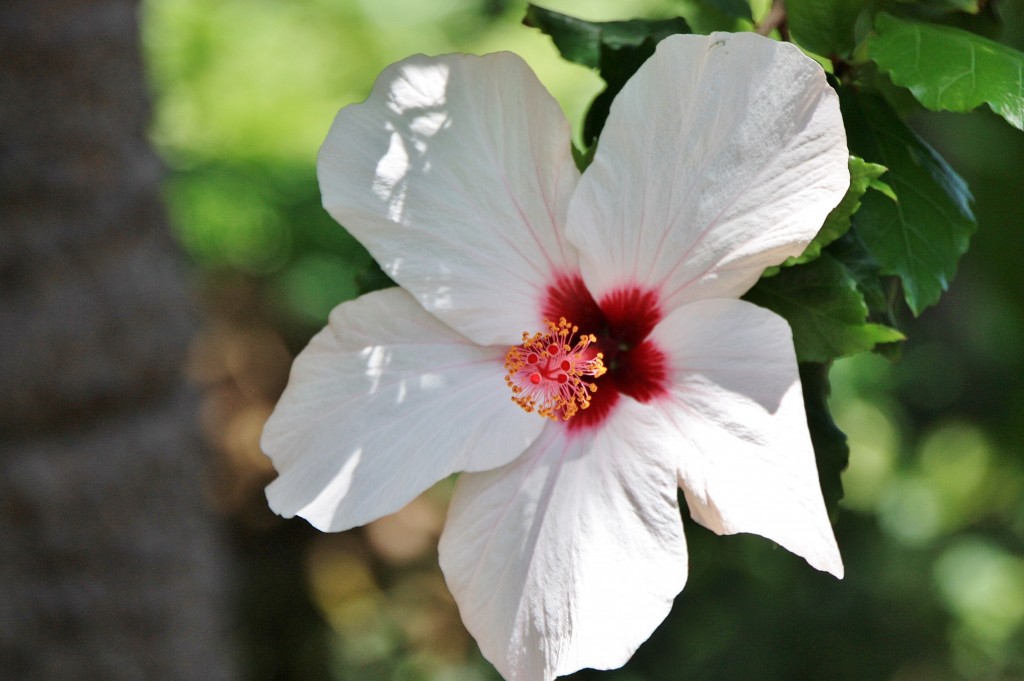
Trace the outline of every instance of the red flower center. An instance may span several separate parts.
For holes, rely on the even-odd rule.
[[[666,355],[648,336],[663,316],[654,290],[637,287],[624,287],[611,292],[596,302],[578,275],[572,277],[560,277],[548,290],[543,312],[547,319],[568,319],[597,339],[592,345],[601,355],[606,372],[590,380],[597,388],[590,397],[589,407],[578,411],[565,425],[574,430],[596,427],[610,415],[623,394],[642,402],[647,402],[665,393],[668,381],[668,364]]]

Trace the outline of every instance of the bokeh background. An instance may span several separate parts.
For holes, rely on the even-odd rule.
[[[156,102],[153,139],[171,169],[166,195],[175,230],[194,265],[196,286],[205,303],[206,327],[193,348],[192,375],[207,390],[203,413],[207,436],[221,456],[211,496],[231,519],[246,558],[241,605],[247,668],[253,679],[496,679],[463,630],[436,564],[436,547],[450,486],[444,483],[395,516],[342,536],[317,535],[300,520],[285,522],[269,516],[259,489],[273,474],[257,447],[259,430],[284,383],[290,358],[323,323],[333,305],[379,284],[367,254],[319,209],[314,155],[337,109],[366,97],[377,72],[411,53],[514,51],[529,61],[576,126],[601,83],[593,73],[560,60],[548,38],[519,24],[525,4],[498,0],[325,0],[257,1],[149,0],[145,6],[145,43]],[[690,580],[672,615],[624,671],[578,676],[614,679],[1024,679],[1024,295],[1022,291],[1024,134],[983,112],[969,116],[914,116],[915,126],[945,153],[975,191],[980,230],[949,296],[920,320],[906,319],[911,339],[898,364],[868,355],[839,362],[832,371],[836,418],[850,437],[852,455],[836,529],[847,564],[847,579],[838,583],[757,537],[718,538],[688,522],[692,561]],[[697,24],[719,20],[681,2],[636,1],[547,2],[549,8],[595,20],[686,15]],[[1021,35],[1003,33],[1004,40],[1022,50]]]
[[[332,307],[384,282],[365,251],[320,209],[314,155],[339,107],[362,100],[383,67],[412,53],[515,51],[528,60],[576,127],[602,83],[593,73],[562,61],[546,37],[520,25],[525,3],[507,0],[145,0],[142,4],[142,45],[153,105],[150,138],[165,165],[164,199],[174,234],[185,257],[200,322],[188,349],[187,376],[200,395],[199,422],[209,455],[197,494],[213,511],[225,549],[212,570],[228,584],[222,602],[236,678],[252,681],[498,681],[464,630],[437,566],[436,544],[452,483],[445,481],[396,514],[346,534],[320,535],[299,519],[285,521],[268,512],[261,490],[274,473],[257,446],[261,427],[285,385],[291,359],[324,323]],[[916,681],[1024,679],[1024,186],[1024,134],[984,111],[967,116],[927,114],[908,108],[911,123],[964,175],[975,195],[980,229],[948,295],[919,319],[902,319],[910,339],[896,364],[872,354],[841,360],[832,369],[834,413],[853,450],[835,527],[848,575],[838,582],[757,536],[718,537],[686,520],[692,571],[670,617],[622,671],[581,672],[572,678],[641,681],[688,679]],[[697,27],[721,26],[724,18],[683,0],[548,0],[547,8],[596,20],[684,15]],[[992,0],[979,15],[955,19],[1024,50],[1024,11],[1017,2]]]

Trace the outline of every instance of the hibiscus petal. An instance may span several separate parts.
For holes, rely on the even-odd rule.
[[[614,100],[594,161],[583,177],[570,205],[567,235],[581,250],[581,271],[589,289],[597,298],[624,286],[647,286],[658,291],[666,312],[693,299],[740,296],[757,280],[764,268],[802,252],[846,190],[849,181],[845,133],[835,92],[828,85],[821,67],[792,46],[751,34],[717,34],[709,36],[675,36],[665,39]]]
[[[441,478],[462,470],[484,470],[504,465],[524,451],[543,429],[542,420],[515,407],[503,379],[503,348],[476,346],[427,313],[404,290],[392,289],[369,294],[335,308],[328,324],[295,359],[288,386],[264,429],[261,445],[280,475],[266,490],[271,507],[282,516],[300,515],[322,531],[341,531],[396,511]]]
[[[752,533],[766,537],[807,560],[813,566],[842,578],[843,567],[821,494],[789,326],[780,316],[742,300],[720,299],[693,302],[676,310],[656,327],[650,338],[670,355],[672,387],[667,398],[652,405],[665,416],[665,425],[678,433],[679,480],[694,520],[719,534]]]
[[[687,571],[687,555],[678,507],[674,456],[656,440],[644,419],[651,411],[628,398],[603,429],[576,433],[558,425],[550,425],[524,455],[508,466],[484,473],[465,474],[459,479],[440,546],[440,564],[465,622],[484,654],[509,681],[544,681],[587,667],[606,669],[620,667],[666,616],[677,593],[684,587]]]
[[[488,55],[415,56],[388,67],[379,77],[368,100],[340,111],[319,154],[318,173],[325,208],[371,252],[386,272],[426,308],[478,344],[517,343],[522,331],[539,328],[543,293],[557,274],[576,271],[577,253],[564,238],[565,214],[579,175],[571,155],[569,125],[557,103],[520,58],[508,52]]]

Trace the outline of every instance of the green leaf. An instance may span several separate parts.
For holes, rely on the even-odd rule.
[[[898,278],[882,275],[880,265],[871,254],[855,229],[851,229],[825,250],[829,255],[840,261],[852,277],[868,308],[867,321],[897,328],[895,306],[900,294]],[[875,352],[894,360],[898,358],[902,347],[902,343],[882,343],[873,348]]]
[[[705,35],[718,31],[729,32],[748,30],[753,21],[752,15],[749,19],[741,19],[719,9],[718,4],[724,4],[711,0],[691,0],[685,3],[686,10],[685,15],[692,32]],[[743,21],[750,22],[743,26]]]
[[[869,55],[883,72],[887,73],[895,84],[908,88],[925,107],[934,110],[966,112],[985,104],[1015,127],[1024,130],[1024,53],[966,31],[951,27],[910,22],[882,13],[877,16],[875,24],[878,34],[869,41]]]
[[[817,257],[821,249],[841,236],[850,228],[852,216],[859,210],[862,198],[870,187],[895,201],[896,197],[892,189],[878,178],[888,170],[884,166],[866,161],[855,156],[849,158],[850,185],[844,197],[825,219],[822,229],[802,255],[797,258],[798,262],[806,262]]]
[[[843,497],[841,474],[848,464],[849,458],[849,449],[846,436],[838,427],[831,414],[828,400],[830,393],[828,374],[830,363],[800,363],[799,370],[809,430],[814,449],[820,485],[828,514],[834,519],[839,500]]]
[[[882,180],[875,178],[871,178],[868,183],[869,188],[875,189],[893,201],[898,201],[897,197],[892,187]],[[880,168],[886,169],[882,166],[876,164],[872,164]]]
[[[571,145],[571,150],[575,164],[580,172],[584,171],[590,164],[593,160],[596,150],[596,146],[591,146],[585,150],[581,150],[574,144]]]
[[[942,14],[952,12],[962,12],[972,14],[980,13],[981,7],[978,0],[920,0],[916,9],[924,13]]]
[[[870,252],[856,231],[850,231],[830,246],[826,252],[841,263],[853,279],[868,308],[868,320],[883,323],[891,326],[895,325],[893,308],[886,294],[880,265]]]
[[[690,28],[684,19],[614,21],[610,22],[589,22],[529,4],[523,23],[540,30],[551,37],[561,55],[569,61],[598,70],[607,86],[594,100],[584,122],[583,139],[589,146],[599,136],[614,98],[632,75],[654,52],[658,42],[671,34],[690,33]]]
[[[825,57],[850,55],[855,46],[855,25],[859,14],[864,4],[864,0],[787,0],[786,7],[788,27],[793,38],[799,45],[810,51]]]
[[[873,349],[876,344],[903,340],[904,336],[897,330],[882,325],[867,322],[868,308],[855,280],[843,265],[827,253],[822,253],[818,259],[801,266],[783,269],[777,276],[763,279],[743,297],[749,301],[773,311],[785,318],[792,328],[797,357],[800,362],[823,362],[839,357]]]
[[[601,70],[609,67],[602,53],[602,48],[617,50],[646,50],[650,42],[650,53],[653,53],[653,45],[669,35],[691,32],[684,19],[648,20],[637,19],[628,21],[590,22],[542,8],[531,4],[527,8],[523,24],[536,28],[551,37],[562,56],[569,61]]]
[[[860,207],[862,197],[870,187],[895,200],[895,195],[890,187],[878,179],[887,169],[883,166],[868,162],[852,155],[849,160],[849,170],[851,178],[849,188],[841,201],[827,216],[821,229],[802,254],[788,259],[779,266],[767,269],[762,276],[773,276],[782,268],[809,262],[817,258],[823,248],[847,232],[851,225],[851,217]]]
[[[750,4],[745,0],[701,0],[701,4],[708,6],[729,17],[740,19],[744,19],[752,22],[753,20]]]
[[[865,193],[860,210],[854,216],[854,227],[871,253],[881,265],[882,273],[901,277],[906,301],[915,316],[936,302],[955,274],[959,258],[967,249],[977,223],[970,207],[973,199],[965,183],[933,149],[904,124],[886,101],[876,94],[844,87],[840,89],[840,102],[851,153],[889,168],[886,178],[899,200],[895,202],[877,192]]]

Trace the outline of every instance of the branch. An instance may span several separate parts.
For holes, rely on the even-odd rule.
[[[781,37],[788,42],[790,38],[786,20],[785,0],[773,0],[771,8],[756,28],[756,32],[761,35],[766,36],[777,28]]]

